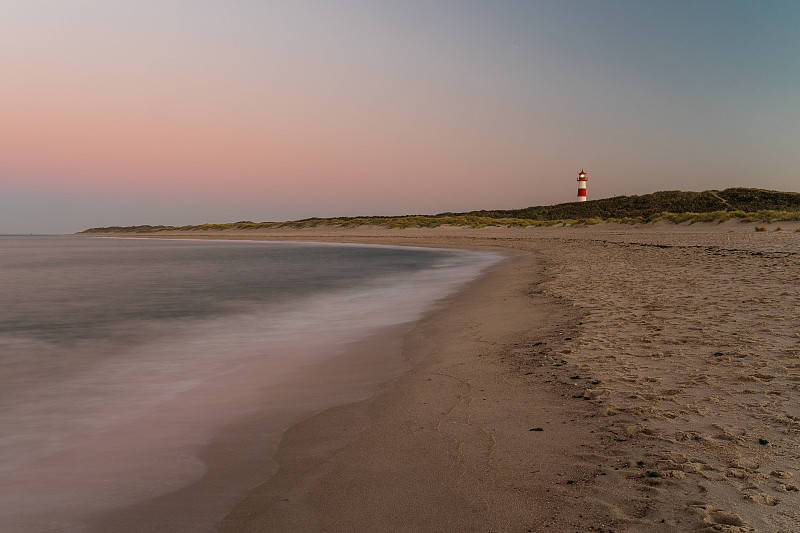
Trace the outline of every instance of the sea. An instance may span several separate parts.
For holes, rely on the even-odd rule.
[[[331,407],[363,399],[410,367],[408,357],[401,352],[402,335],[416,321],[503,258],[499,253],[448,249],[348,244],[221,240],[136,239],[77,236],[0,236],[0,531],[11,533],[121,531],[214,531],[214,526],[241,497],[275,472],[276,464],[270,459],[287,427]],[[158,502],[212,478],[211,488],[198,491],[198,504],[183,509],[169,502],[170,523],[158,517]]]

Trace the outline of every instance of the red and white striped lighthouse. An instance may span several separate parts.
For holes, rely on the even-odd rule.
[[[586,183],[587,179],[586,174],[583,169],[582,169],[578,175],[577,182],[578,180],[578,188],[577,195],[578,201],[587,201],[586,192]]]

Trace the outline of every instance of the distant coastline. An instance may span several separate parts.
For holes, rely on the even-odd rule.
[[[361,226],[377,226],[391,228],[419,227],[462,226],[477,228],[490,226],[515,227],[570,225],[591,225],[603,222],[630,224],[669,221],[677,224],[684,223],[710,222],[721,223],[731,219],[746,222],[800,221],[800,193],[774,191],[752,188],[732,188],[721,191],[710,190],[701,192],[665,191],[645,195],[616,197],[582,202],[572,202],[548,206],[540,206],[514,210],[486,210],[457,213],[450,212],[431,215],[372,216],[313,218],[281,222],[260,222],[246,221],[179,226],[152,225],[94,227],[78,232],[82,234],[111,233],[148,233],[186,231],[258,230],[276,228],[304,228],[324,226],[356,227]]]

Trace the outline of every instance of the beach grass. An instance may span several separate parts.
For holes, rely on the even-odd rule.
[[[529,227],[560,226],[581,227],[606,222],[625,224],[646,224],[665,221],[677,224],[702,222],[719,224],[732,219],[747,223],[759,222],[800,221],[800,193],[769,191],[758,189],[735,188],[722,191],[687,192],[679,191],[665,191],[639,196],[625,196],[512,210],[477,211],[462,213],[441,213],[434,215],[368,216],[321,218],[317,217],[281,222],[274,221],[256,222],[246,220],[230,223],[210,223],[184,226],[150,225],[98,227],[85,230],[79,233],[151,233],[167,231],[212,231],[255,230],[277,228],[297,228],[374,226],[388,228],[434,228],[449,226],[476,228],[495,227]]]
[[[534,227],[559,226],[583,227],[605,222],[625,224],[648,224],[664,221],[680,224],[686,223],[691,224],[702,222],[719,224],[733,219],[745,223],[759,222],[768,223],[783,221],[800,221],[800,211],[784,211],[766,210],[757,212],[727,211],[717,211],[706,213],[682,213],[662,212],[654,215],[616,218],[605,218],[597,217],[547,220],[539,220],[515,218],[496,218],[473,215],[458,215],[434,216],[416,215],[389,217],[380,216],[366,217],[311,218],[284,222],[258,222],[244,221],[232,223],[212,223],[179,226],[157,225],[117,226],[90,228],[79,233],[152,233],[168,231],[211,231],[250,230],[276,228],[312,228],[329,226],[342,227],[375,226],[389,228],[433,228],[448,226],[476,228],[491,227]]]

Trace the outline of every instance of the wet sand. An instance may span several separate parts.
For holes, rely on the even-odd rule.
[[[287,430],[277,453],[278,471],[234,506],[218,527],[222,532],[291,531],[800,531],[800,399],[800,234],[797,223],[775,223],[755,232],[756,224],[729,222],[719,225],[599,225],[582,228],[325,228],[179,233],[179,237],[322,240],[507,249],[512,257],[405,334],[402,350],[412,369],[373,397],[322,412]]]

